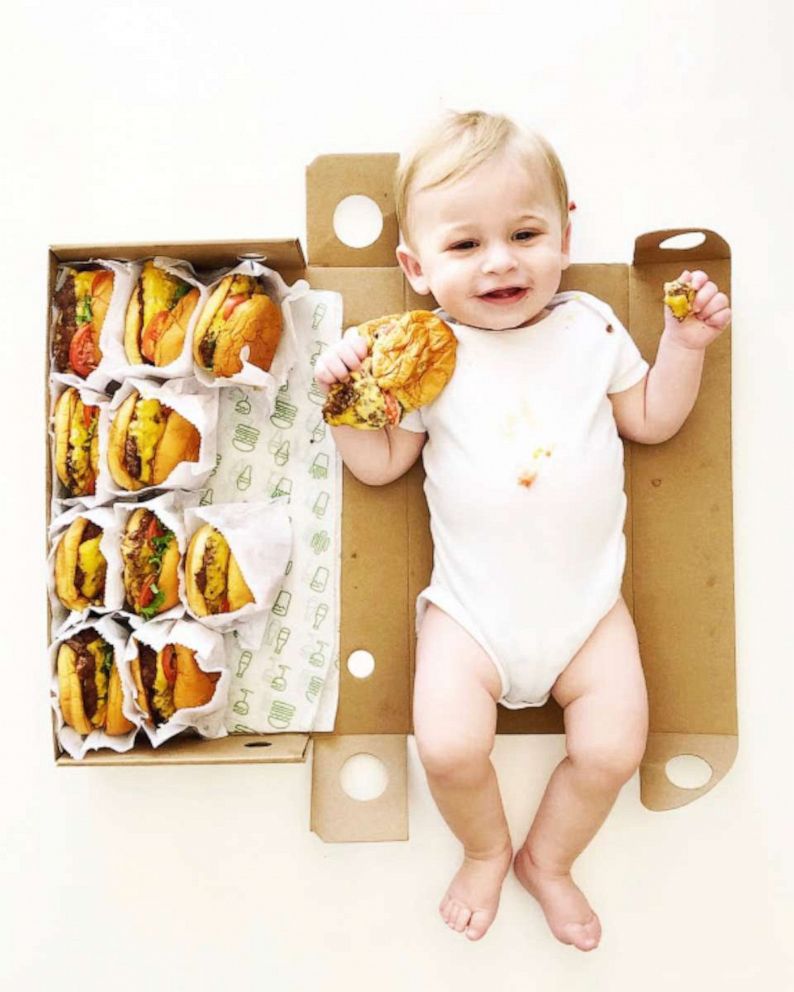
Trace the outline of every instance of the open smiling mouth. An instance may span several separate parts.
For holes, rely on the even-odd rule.
[[[526,288],[518,287],[507,287],[502,289],[496,290],[480,295],[479,299],[489,302],[496,303],[512,303],[517,301],[523,299],[527,292]]]

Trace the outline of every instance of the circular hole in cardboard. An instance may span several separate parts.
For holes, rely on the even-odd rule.
[[[368,678],[373,673],[375,665],[375,660],[373,655],[368,651],[361,649],[355,651],[350,654],[347,660],[347,667],[351,674],[357,678],[361,679]]]
[[[697,247],[703,244],[706,239],[706,235],[702,232],[687,232],[680,234],[671,236],[660,243],[659,247],[663,249],[689,249]]]
[[[364,802],[376,799],[383,794],[388,784],[388,771],[382,761],[373,755],[366,753],[360,753],[350,757],[342,767],[340,774],[340,783],[343,790],[350,798]]]
[[[337,237],[343,244],[355,248],[364,248],[374,243],[379,238],[383,228],[383,216],[377,204],[367,196],[357,194],[344,198],[336,207],[333,218],[333,226]]]
[[[703,759],[694,755],[679,755],[669,760],[666,764],[665,769],[668,779],[676,786],[683,789],[698,789],[706,785],[712,777],[713,771],[710,765]]]

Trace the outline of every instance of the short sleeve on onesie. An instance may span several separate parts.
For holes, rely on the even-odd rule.
[[[407,414],[403,418],[399,423],[399,427],[409,431],[418,433],[425,432],[426,428],[423,421],[420,409]]]

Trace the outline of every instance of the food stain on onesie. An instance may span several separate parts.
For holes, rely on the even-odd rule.
[[[523,470],[519,475],[517,481],[519,485],[527,488],[531,487],[538,475],[539,469],[539,462],[541,458],[550,458],[553,452],[553,448],[536,448],[533,454],[533,465]]]
[[[544,460],[551,457],[554,448],[543,436],[544,432],[526,399],[522,399],[519,406],[504,416],[501,425],[501,435],[505,440],[511,456],[505,459],[511,477],[515,479],[521,487],[530,488],[536,480]],[[531,462],[527,464],[527,454],[532,451]]]

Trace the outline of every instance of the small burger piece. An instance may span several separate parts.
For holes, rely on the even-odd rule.
[[[212,699],[220,673],[206,673],[197,664],[194,651],[180,644],[167,644],[157,652],[149,645],[136,641],[138,656],[131,662],[131,670],[138,692],[137,699],[138,705],[149,723],[158,726],[170,719],[177,710],[205,705]]]
[[[670,308],[675,318],[680,322],[692,312],[692,305],[697,291],[687,283],[676,280],[664,283],[664,304]]]
[[[129,302],[126,315],[124,343],[127,359],[132,364],[151,364],[157,366],[165,366],[177,359],[181,353],[190,318],[199,300],[199,290],[184,280],[169,273],[147,260]]]
[[[68,267],[65,279],[53,298],[58,312],[54,329],[53,346],[54,363],[59,372],[73,372],[84,378],[98,366],[101,357],[99,338],[112,294],[114,278],[112,271],[98,267],[77,271]]]
[[[55,466],[58,477],[71,497],[94,495],[99,461],[97,432],[99,413],[99,407],[84,404],[76,388],[70,387],[61,394],[55,406],[54,416],[55,438]]]
[[[266,371],[270,369],[282,332],[282,318],[279,306],[269,298],[256,278],[244,275],[230,275],[222,279],[206,303],[197,323],[193,343],[193,354],[197,365],[219,377],[228,377],[241,371],[243,367],[242,348],[249,348],[248,362]]]
[[[119,487],[132,491],[162,483],[180,462],[198,462],[201,438],[194,425],[172,409],[154,398],[143,398],[135,389],[117,410],[110,427],[108,447],[108,464],[112,478]]]
[[[451,328],[433,313],[426,311],[411,311],[384,317],[360,325],[356,330],[368,345],[368,354],[359,369],[353,372],[347,380],[334,384],[329,391],[323,409],[324,420],[332,426],[347,425],[363,429],[380,429],[388,425],[397,425],[405,414],[429,403],[437,397],[452,376],[455,365],[457,343]]]
[[[164,527],[155,513],[148,509],[138,508],[129,515],[120,547],[123,566],[123,577],[127,608],[147,620],[173,607],[179,602],[178,589],[178,568],[180,557],[176,536],[172,531]]]
[[[188,547],[185,566],[187,599],[191,609],[196,616],[206,616],[233,612],[255,600],[222,533],[209,524],[205,524],[194,533]]]
[[[67,609],[82,611],[91,606],[103,606],[106,571],[106,561],[100,549],[102,528],[83,517],[77,517],[62,536],[57,547],[55,559],[55,577],[56,595]]]
[[[128,733],[134,726],[124,715],[121,708],[122,692],[120,677],[113,658],[113,648],[94,630],[86,628],[60,645],[57,657],[60,705],[65,723],[82,735],[86,735],[97,729],[104,729],[110,736]]]

